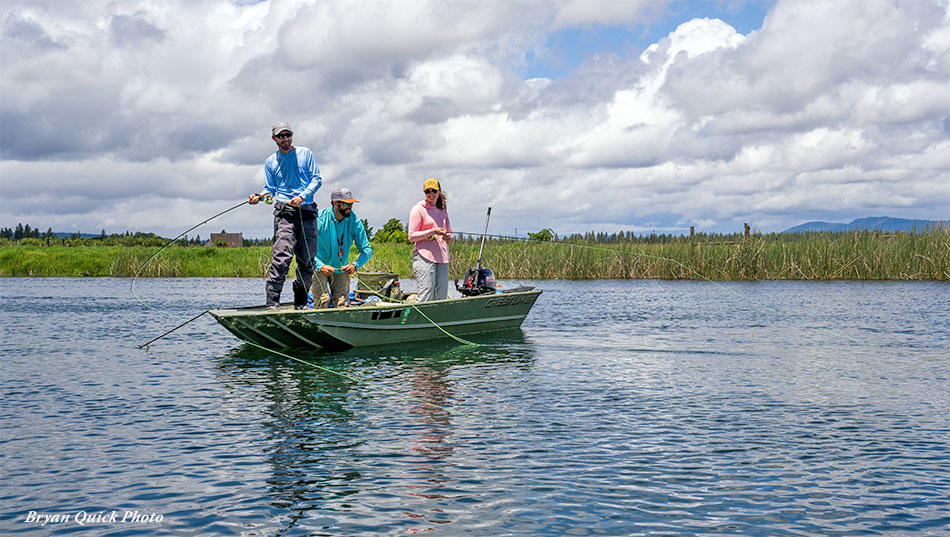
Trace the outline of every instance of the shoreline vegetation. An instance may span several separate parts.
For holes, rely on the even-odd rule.
[[[950,230],[938,227],[921,232],[903,233],[862,232],[730,235],[647,238],[619,242],[579,240],[561,241],[488,240],[485,245],[481,265],[492,268],[498,280],[538,280],[643,279],[737,281],[770,280],[859,280],[950,281]],[[133,277],[160,245],[121,246],[115,245],[92,245],[84,238],[76,245],[0,242],[0,277]],[[175,244],[162,251],[140,272],[139,277],[265,277],[272,251],[266,245],[239,248],[188,246]],[[389,271],[411,278],[411,244],[389,242],[373,243],[374,255],[363,271]],[[477,238],[467,237],[453,244],[450,279],[461,278],[477,261],[479,246]]]

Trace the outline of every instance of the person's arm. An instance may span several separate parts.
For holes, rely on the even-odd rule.
[[[453,239],[452,232],[452,228],[447,211],[446,209],[445,214],[445,232],[442,237],[447,243]]]
[[[431,229],[420,229],[424,222],[425,209],[421,206],[417,204],[412,209],[410,215],[408,227],[408,239],[413,243],[425,240],[430,240],[433,234]]]
[[[319,169],[312,153],[309,150],[303,168],[305,177],[309,177],[310,180],[301,193],[301,198],[305,198],[312,197],[322,185],[322,180]]]
[[[354,242],[359,250],[360,254],[354,264],[354,268],[358,270],[367,263],[373,254],[373,250],[367,237],[365,229],[361,221],[354,217],[355,223],[355,227],[353,237]]]
[[[317,218],[317,237],[316,254],[314,257],[314,266],[326,275],[332,274],[335,269],[327,258],[331,255],[332,245],[329,244],[329,237],[333,234],[327,232],[327,226],[332,225],[327,219],[327,214],[323,211],[319,211]],[[329,266],[332,270],[328,271],[323,268]],[[332,208],[330,217],[332,218]]]
[[[276,180],[273,171],[269,165],[270,160],[266,161],[264,166],[265,178],[265,188],[258,193],[254,193],[249,196],[249,204],[253,205],[258,203],[260,200],[266,196],[270,196],[272,199],[276,194]]]

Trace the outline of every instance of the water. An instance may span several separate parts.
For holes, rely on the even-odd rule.
[[[143,351],[136,347],[209,307],[260,303],[264,294],[260,279],[138,279],[135,292],[154,310],[135,302],[125,279],[0,279],[2,387],[0,450],[0,532],[9,535],[413,535],[829,535],[950,535],[950,287],[944,283],[759,282],[723,284],[655,281],[525,282],[545,291],[521,330],[477,339],[479,348],[443,342],[335,353],[295,351],[294,355],[343,374],[348,378],[245,346],[206,316]]]

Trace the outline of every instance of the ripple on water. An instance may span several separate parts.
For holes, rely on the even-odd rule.
[[[950,404],[950,366],[946,358],[950,305],[946,285],[803,285],[798,282],[710,285],[704,282],[531,282],[546,291],[520,333],[478,338],[480,347],[441,343],[330,353],[300,351],[295,354],[347,377],[243,346],[205,317],[142,352],[136,346],[213,304],[246,304],[260,293],[259,280],[139,280],[136,293],[173,315],[159,316],[128,297],[128,280],[49,280],[0,281],[5,328],[20,337],[0,343],[4,469],[0,478],[3,533],[322,535],[714,535],[937,535],[950,526],[950,478],[947,471]],[[72,512],[127,509],[164,514],[163,524],[143,527],[33,527],[22,522],[29,511]],[[743,295],[770,306],[765,312]]]

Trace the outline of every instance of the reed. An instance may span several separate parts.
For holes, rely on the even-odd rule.
[[[486,246],[483,264],[492,267],[499,279],[594,279],[601,278],[735,280],[950,280],[950,233],[940,230],[917,234],[898,234],[888,235],[870,232],[829,234],[751,236],[725,242],[713,242],[682,240],[660,244],[520,243]],[[473,263],[477,256],[477,246],[467,247],[460,245],[453,249],[452,274],[463,273],[464,267]]]
[[[154,247],[66,246],[7,246],[0,248],[0,276],[69,277],[130,277],[136,274],[148,258],[159,249]],[[263,247],[249,248],[190,248],[173,246],[164,250],[142,269],[140,277],[258,277],[265,273],[270,261],[270,248]]]
[[[493,269],[498,279],[602,279],[787,280],[923,280],[950,281],[950,232],[939,228],[925,232],[886,234],[871,232],[839,233],[813,233],[797,235],[754,235],[726,241],[680,238],[661,243],[580,243],[489,241],[485,246],[482,265]],[[132,277],[157,249],[152,247],[0,245],[0,276],[97,276]],[[265,277],[272,253],[269,247],[215,248],[170,246],[159,254],[141,271],[143,277]],[[374,256],[363,270],[389,271],[411,277],[411,244],[382,243],[374,245]],[[479,244],[460,242],[452,246],[450,277],[459,278],[477,262]]]

